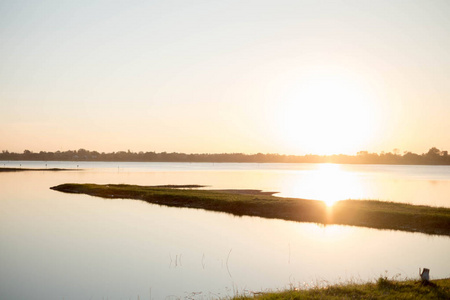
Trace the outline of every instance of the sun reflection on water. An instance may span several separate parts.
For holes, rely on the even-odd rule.
[[[315,198],[318,200],[324,201],[328,207],[332,207],[337,201],[347,199],[349,194],[356,194],[361,187],[356,176],[342,169],[342,166],[337,164],[320,164],[314,174],[310,184],[311,188],[315,191]]]

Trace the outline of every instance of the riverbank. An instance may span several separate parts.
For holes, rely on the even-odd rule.
[[[380,277],[375,283],[371,283],[357,284],[353,283],[334,285],[323,288],[321,287],[316,287],[309,289],[292,289],[280,292],[259,293],[234,297],[233,300],[254,299],[266,300],[285,299],[370,299],[450,299],[450,279],[432,280],[428,284],[424,284],[420,281],[409,280],[403,281],[390,280],[384,277]]]
[[[323,201],[276,197],[261,191],[242,193],[237,190],[203,190],[195,188],[180,188],[180,186],[153,186],[119,185],[73,184],[63,184],[50,188],[57,191],[69,193],[80,193],[109,199],[122,198],[140,200],[161,205],[202,209],[229,213],[239,216],[245,215],[279,219],[302,222],[312,222],[327,225],[348,225],[382,229],[398,230],[450,236],[450,209],[425,206],[418,206],[389,202],[362,200],[349,200],[339,201],[329,208]]]

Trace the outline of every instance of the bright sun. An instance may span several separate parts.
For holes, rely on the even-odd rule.
[[[293,89],[287,96],[281,108],[281,114],[282,134],[287,144],[309,153],[321,154],[353,153],[365,148],[373,134],[376,117],[376,113],[373,109],[373,97],[355,82],[338,76],[322,75],[304,80]]]

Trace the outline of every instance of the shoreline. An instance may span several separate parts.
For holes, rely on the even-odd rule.
[[[324,287],[319,286],[315,286],[311,288],[294,288],[278,291],[269,291],[245,293],[242,295],[237,295],[231,298],[233,300],[256,299],[262,300],[267,299],[273,300],[280,299],[376,299],[450,299],[450,278],[436,279],[425,282],[418,280],[409,279],[401,280],[388,279],[387,277],[380,277],[374,282],[370,282],[356,283],[351,281],[346,283],[328,285]]]
[[[159,160],[120,160],[71,160],[73,159],[65,160],[50,160],[28,159],[18,159],[14,160],[8,159],[0,159],[0,162],[62,162],[85,163],[92,163],[96,162],[101,163],[183,163],[190,164],[194,163],[203,164],[256,164],[254,165],[263,164],[284,164],[288,165],[301,164],[326,164],[349,165],[378,165],[385,166],[383,165],[394,166],[435,166],[450,167],[450,163],[432,163],[428,162],[414,163],[385,162],[352,162],[344,161],[346,162],[338,161],[204,161],[200,160],[196,161],[190,161],[186,160],[181,161]]]
[[[286,220],[291,221],[316,223],[326,225],[346,225],[380,229],[397,230],[411,232],[418,232],[433,235],[439,235],[450,236],[450,208],[424,206],[368,200],[347,200],[339,201],[329,208],[323,201],[292,198],[274,197],[271,192],[263,192],[256,190],[243,190],[248,192],[243,194],[241,190],[200,190],[196,188],[182,189],[177,186],[164,187],[158,186],[116,185],[78,184],[63,184],[49,188],[58,191],[68,193],[77,193],[110,199],[133,199],[155,204],[176,207],[194,208],[227,213],[239,216],[253,216]]]

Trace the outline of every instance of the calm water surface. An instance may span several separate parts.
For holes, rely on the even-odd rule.
[[[188,298],[207,299],[232,295],[238,292],[260,291],[328,282],[375,279],[386,272],[389,277],[400,273],[400,278],[417,276],[419,267],[430,267],[432,278],[450,277],[450,238],[403,232],[374,230],[344,226],[324,226],[248,217],[240,217],[192,209],[169,208],[131,200],[106,200],[85,195],[65,194],[50,190],[51,186],[68,182],[155,184],[203,184],[215,188],[251,188],[279,192],[283,196],[320,199],[330,202],[348,198],[366,198],[450,207],[450,168],[437,166],[359,166],[316,164],[199,164],[177,163],[99,163],[65,162],[2,162],[5,166],[78,168],[82,170],[77,171],[0,173],[0,299],[138,299],[169,299]]]

